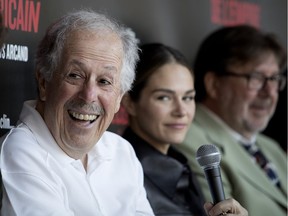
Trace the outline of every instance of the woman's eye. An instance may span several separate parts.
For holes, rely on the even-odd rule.
[[[158,97],[157,98],[157,99],[163,101],[167,101],[171,99],[167,96],[160,96]]]
[[[182,100],[187,101],[193,101],[195,98],[195,96],[187,96],[182,98],[184,99]]]

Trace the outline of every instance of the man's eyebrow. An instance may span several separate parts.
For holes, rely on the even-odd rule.
[[[76,59],[74,59],[70,61],[69,64],[70,65],[76,65],[80,67],[87,68],[87,66],[82,62]]]
[[[254,70],[253,72],[252,70],[250,74],[264,74],[264,72],[260,70]],[[272,76],[284,74],[279,70],[277,70],[273,72],[272,75]]]
[[[87,65],[81,61],[80,61],[76,59],[72,59],[69,63],[69,65],[73,65],[72,66],[74,65],[87,70],[90,68],[88,67],[87,66]],[[104,65],[104,67],[102,67],[110,73],[117,71],[117,68],[115,66],[111,65]]]
[[[117,71],[117,68],[115,66],[111,65],[105,65],[104,68],[109,70],[112,71]]]
[[[103,71],[102,69],[103,74],[113,77],[117,76],[117,68],[115,66],[111,65],[104,65],[103,69],[102,67]]]

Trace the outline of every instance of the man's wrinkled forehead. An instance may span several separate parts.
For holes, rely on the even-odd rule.
[[[65,52],[61,53],[67,56],[71,54],[87,55],[91,54],[91,56],[94,55],[101,59],[106,60],[117,63],[122,63],[124,55],[123,47],[122,42],[118,35],[111,31],[104,31],[104,32],[84,30],[77,31],[73,31],[71,35],[66,39],[63,51]]]

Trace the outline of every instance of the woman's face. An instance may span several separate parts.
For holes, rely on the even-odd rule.
[[[130,101],[130,108],[127,110],[130,116],[130,125],[137,134],[164,154],[166,154],[170,144],[180,144],[184,139],[195,113],[195,103],[194,99],[195,95],[194,80],[190,71],[185,67],[176,63],[170,63],[161,67],[152,74],[141,93],[139,102],[134,102]]]

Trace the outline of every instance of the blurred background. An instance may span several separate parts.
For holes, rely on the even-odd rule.
[[[99,12],[103,12],[117,19],[134,30],[141,43],[154,42],[161,42],[180,50],[192,63],[197,49],[201,41],[213,30],[222,26],[236,25],[244,23],[252,25],[262,30],[276,34],[282,44],[287,48],[287,0],[186,0],[66,0],[0,0],[0,11],[3,17],[2,27],[6,27],[8,31],[4,40],[4,44],[0,53],[0,136],[7,132],[11,126],[15,126],[24,100],[36,98],[37,92],[34,77],[34,58],[37,46],[49,24],[67,12],[83,8],[91,8]],[[268,127],[264,132],[278,141],[285,151],[287,151],[287,88],[280,95],[279,103],[275,114]],[[126,114],[122,108],[117,114],[109,130],[121,133],[127,122]]]

